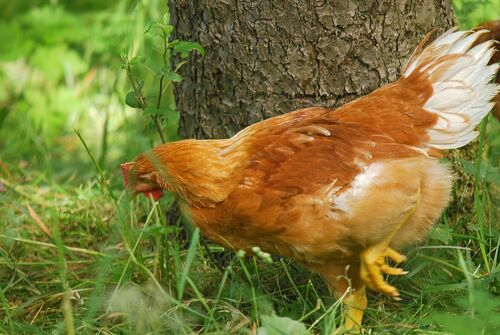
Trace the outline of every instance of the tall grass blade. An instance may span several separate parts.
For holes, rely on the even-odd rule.
[[[197,248],[199,240],[200,235],[199,228],[195,228],[192,235],[186,258],[185,264],[177,285],[177,290],[178,300],[181,301],[183,296],[185,286],[189,273]]]

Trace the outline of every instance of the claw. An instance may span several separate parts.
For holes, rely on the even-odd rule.
[[[388,266],[387,264],[384,264],[380,266],[380,270],[386,274],[391,275],[405,275],[409,272],[404,270],[400,268],[396,268]]]
[[[408,273],[402,269],[393,267],[386,264],[385,257],[389,258],[398,263],[405,261],[406,257],[389,247],[381,250],[379,246],[374,246],[368,248],[361,253],[361,260],[360,273],[362,281],[371,289],[391,297],[395,300],[401,300],[400,294],[396,288],[388,284],[384,279],[382,273],[390,275],[404,275]]]

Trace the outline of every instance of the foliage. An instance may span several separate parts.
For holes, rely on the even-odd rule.
[[[438,323],[442,325],[443,329],[453,334],[459,335],[480,334],[495,334],[500,332],[500,300],[496,297],[483,291],[472,291],[470,296],[458,299],[458,304],[463,311],[459,314],[444,313],[440,312],[432,317]]]
[[[120,1],[75,0],[71,1],[19,0],[2,3],[0,46],[0,334],[281,334],[329,334],[343,318],[339,302],[330,296],[323,282],[288,260],[272,257],[260,250],[257,257],[228,257],[219,246],[208,244],[209,250],[225,263],[222,273],[213,266],[205,249],[200,247],[199,231],[168,221],[163,214],[171,205],[171,200],[154,203],[142,198],[130,199],[118,177],[118,164],[158,143],[155,117],[159,120],[166,140],[176,139],[179,115],[175,110],[171,88],[180,78],[175,71],[184,64],[186,52],[204,53],[197,44],[172,40],[168,17],[159,17],[166,9],[162,0]],[[423,334],[495,334],[499,326],[498,312],[500,241],[498,231],[498,175],[500,159],[500,125],[491,117],[482,127],[482,150],[475,161],[462,161],[462,172],[475,181],[474,219],[459,218],[452,222],[445,214],[424,245],[408,250],[407,277],[391,278],[402,292],[405,301],[397,303],[372,293],[365,325],[374,334]],[[498,1],[454,0],[456,12],[463,27],[469,28],[500,13]],[[170,57],[176,53],[180,62],[171,67]]]
[[[304,324],[286,317],[279,317],[274,314],[262,317],[262,325],[257,331],[257,335],[302,335],[306,334],[307,330]]]
[[[150,117],[163,143],[167,141],[163,132],[164,125],[165,121],[171,120],[177,116],[174,102],[172,98],[171,84],[182,81],[182,76],[177,72],[181,67],[187,63],[187,57],[191,51],[195,51],[204,56],[204,49],[199,43],[186,41],[171,40],[171,36],[174,28],[170,23],[170,18],[169,13],[165,14],[161,23],[152,24],[146,31],[154,34],[160,41],[160,46],[153,49],[158,50],[161,56],[160,66],[155,67],[156,63],[146,64],[146,58],[141,56],[135,56],[131,59],[125,54],[122,55],[123,67],[125,69],[133,90],[127,93],[125,101],[128,106],[142,110],[144,115]],[[134,74],[133,67],[140,65],[153,72],[158,81],[157,93],[143,94],[145,80],[141,80]],[[162,103],[162,99],[167,91],[170,95],[169,104]],[[173,68],[170,59],[180,56],[181,61],[176,64]]]
[[[468,29],[476,26],[489,20],[494,19],[498,19],[498,13],[500,13],[500,1],[496,0],[453,0],[452,3],[456,14],[459,19],[460,25],[463,28]]]
[[[0,37],[0,142],[2,149],[2,159],[6,161],[24,161],[29,165],[45,172],[46,177],[52,178],[52,171],[57,170],[56,177],[65,177],[79,171],[76,177],[88,178],[89,164],[73,132],[73,128],[80,128],[92,148],[100,152],[99,158],[101,165],[111,161],[110,166],[116,166],[122,159],[150,146],[150,141],[139,135],[144,121],[132,117],[131,110],[124,108],[122,97],[127,78],[120,71],[120,53],[132,45],[139,53],[149,43],[143,36],[145,21],[157,19],[159,0],[151,0],[148,6],[139,4],[133,8],[128,8],[126,1],[108,2],[108,7],[98,11],[91,7],[81,11],[72,11],[67,9],[77,5],[78,1],[68,1],[61,4],[54,3],[31,7],[27,10],[21,10],[0,22],[2,33]],[[170,122],[169,133],[172,137],[176,134],[178,117],[174,116]]]

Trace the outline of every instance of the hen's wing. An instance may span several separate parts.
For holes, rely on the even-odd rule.
[[[252,154],[249,160],[249,165],[243,174],[242,185],[266,187],[281,192],[283,199],[302,193],[311,193],[335,182],[336,188],[347,186],[358,173],[367,165],[379,159],[401,158],[423,154],[420,149],[399,142],[384,131],[377,129],[378,123],[371,126],[351,120],[347,122],[338,118],[334,110],[318,108],[311,110],[319,115],[298,121],[282,130],[259,135],[257,140],[252,141]],[[312,112],[310,109],[297,112]]]
[[[473,43],[485,32],[455,32],[451,30],[424,48],[425,39],[411,58],[400,79],[396,82],[385,86],[336,110],[319,108],[310,108],[264,122],[248,130],[245,134],[251,134],[250,160],[251,164],[246,173],[246,181],[253,183],[258,179],[263,184],[289,194],[312,191],[334,180],[340,185],[347,185],[365,164],[379,159],[400,158],[410,155],[439,155],[438,150],[462,147],[478,135],[474,128],[491,109],[491,99],[499,89],[489,82],[499,69],[497,64],[487,65],[494,52],[491,41],[472,47]]]

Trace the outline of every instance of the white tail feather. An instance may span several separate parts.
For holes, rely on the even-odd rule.
[[[413,55],[402,75],[407,78],[413,75],[423,75],[431,81],[433,89],[432,95],[424,106],[427,111],[438,115],[438,121],[434,127],[427,132],[429,139],[426,145],[439,149],[452,149],[461,147],[472,141],[479,134],[474,129],[493,107],[491,100],[498,92],[500,86],[490,83],[498,70],[498,64],[487,65],[494,53],[493,42],[489,41],[482,43],[471,48],[475,41],[486,31],[482,30],[473,33],[469,31],[456,31],[452,29],[442,35],[423,50]]]

